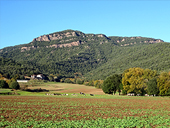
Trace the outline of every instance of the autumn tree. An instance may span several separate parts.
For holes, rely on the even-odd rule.
[[[159,89],[159,94],[162,95],[170,95],[170,74],[165,72],[161,73],[157,80],[157,85]]]
[[[121,84],[121,79],[122,79],[121,75],[115,74],[105,79],[103,83],[102,88],[103,92],[109,94],[113,94],[114,93],[115,94],[117,90],[121,90],[120,89],[120,87],[119,87]],[[121,91],[117,91],[119,92]]]
[[[148,81],[156,76],[157,76],[157,72],[155,71],[153,71],[149,69],[145,69],[145,70],[141,68],[137,67],[138,68],[133,67],[135,68],[130,68],[124,71],[122,80],[123,88],[127,93],[131,93],[132,92],[138,94],[138,93],[143,94],[147,91],[147,83]]]

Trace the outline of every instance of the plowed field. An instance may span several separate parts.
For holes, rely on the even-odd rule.
[[[162,97],[126,97],[119,96],[121,97],[116,97],[112,96],[112,98],[92,98],[88,97],[84,98],[82,97],[80,98],[72,96],[69,97],[65,96],[0,96],[0,113],[1,119],[0,117],[1,124],[0,122],[0,127],[17,127],[21,126],[26,127],[71,127],[71,126],[76,127],[99,127],[97,126],[106,127],[162,127],[162,126],[166,127],[170,127],[170,98],[166,97],[162,98]]]

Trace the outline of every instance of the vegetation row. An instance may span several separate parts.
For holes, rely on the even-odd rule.
[[[138,96],[147,94],[150,95],[170,96],[170,72],[163,72],[159,74],[158,73],[157,71],[149,69],[143,69],[138,67],[134,68],[130,68],[124,71],[123,74],[114,74],[108,77],[104,80],[93,80],[89,81],[82,77],[78,77],[81,75],[77,73],[77,77],[73,78],[58,77],[52,74],[51,74],[46,78],[50,81],[55,81],[67,83],[78,84],[83,84],[87,86],[94,86],[97,88],[101,88],[105,94],[114,94],[119,91],[119,95],[122,94],[124,95],[129,94],[134,95],[138,95]],[[8,79],[4,78],[0,73],[0,88],[4,88],[19,89],[20,87],[17,81],[15,80],[22,78],[23,78],[23,76],[15,75],[15,77],[11,79]],[[41,82],[41,80],[34,80],[30,80],[29,84],[36,84],[39,82],[37,81]],[[48,80],[43,80],[46,81]]]

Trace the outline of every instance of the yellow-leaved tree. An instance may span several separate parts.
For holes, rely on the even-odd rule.
[[[151,79],[156,76],[157,76],[157,72],[155,71],[153,71],[149,69],[145,69],[145,70],[141,68],[137,67],[133,67],[135,68],[130,68],[124,71],[122,80],[123,88],[127,93],[132,93],[132,92],[137,94],[140,93],[138,94],[143,94],[147,92],[147,84],[146,84],[149,80],[150,79]]]
[[[157,80],[157,85],[159,89],[159,94],[162,95],[170,95],[170,73],[162,72],[159,76]]]

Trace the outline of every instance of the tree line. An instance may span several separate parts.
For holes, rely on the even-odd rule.
[[[137,67],[133,67],[135,68],[130,68],[124,71],[122,75],[115,74],[106,78],[103,83],[102,88],[103,92],[107,93],[108,94],[112,94],[118,92],[122,92],[122,94],[134,93],[135,95],[139,94],[142,95],[147,94],[151,95],[170,96],[170,72],[163,72],[159,74],[158,75],[157,71],[149,69],[144,69]]]

